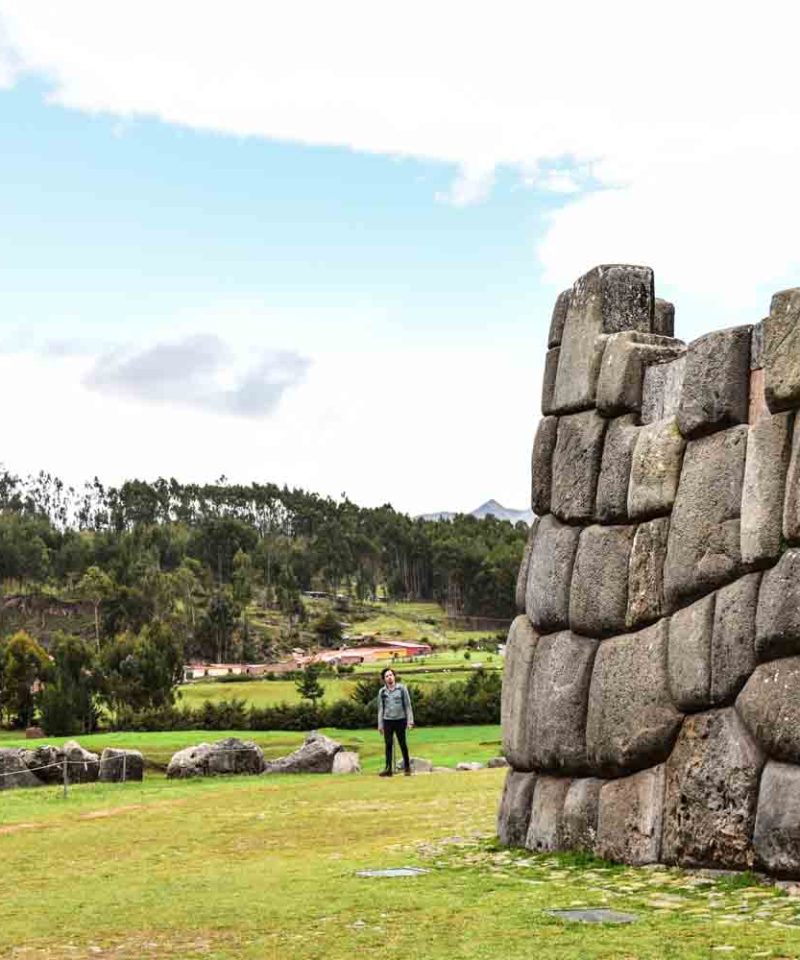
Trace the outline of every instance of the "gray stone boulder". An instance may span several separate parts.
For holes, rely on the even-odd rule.
[[[731,707],[687,717],[666,766],[665,812],[661,855],[664,862],[689,866],[707,866],[746,869],[753,865],[751,841],[755,819],[759,780],[765,757]]]
[[[32,749],[26,749],[22,750],[22,756],[29,771],[34,774],[38,781],[47,784],[59,784],[63,782],[64,776],[64,753],[62,749],[45,744]]]
[[[547,351],[542,384],[541,411],[543,416],[547,416],[556,412],[554,397],[555,384],[558,368],[560,353],[560,348],[556,347]]]
[[[359,754],[354,751],[341,750],[334,755],[331,771],[332,774],[357,774],[361,773],[361,768]],[[418,772],[414,768],[412,760],[412,772]]]
[[[677,708],[683,712],[689,712],[707,709],[710,705],[712,636],[714,617],[714,595],[712,594],[674,613],[669,622],[668,673],[670,694]]]
[[[592,410],[559,418],[556,444],[552,464],[551,510],[554,515],[564,522],[590,521],[594,513],[596,492],[601,462],[604,435],[607,421]]]
[[[670,338],[674,337],[675,311],[674,305],[670,302],[659,298],[655,298],[653,329],[654,333]]]
[[[784,466],[786,470],[785,477],[785,497],[782,518],[782,530],[783,536],[788,543],[797,544],[800,540],[800,428],[795,417],[788,466],[776,457],[777,462],[773,467],[773,471],[781,477]],[[780,502],[780,486],[776,480],[770,492],[778,503]],[[776,415],[774,419],[780,419],[784,424],[793,418],[792,414]],[[770,531],[774,534],[774,527],[770,527]],[[770,514],[770,519],[774,522],[774,517]]]
[[[610,420],[606,431],[595,503],[595,516],[598,521],[605,524],[623,522],[628,518],[627,505],[632,457],[638,434],[635,415],[628,415]]]
[[[644,374],[641,415],[641,423],[646,424],[676,417],[679,407],[686,364],[686,353],[674,360],[647,367]]]
[[[173,755],[167,767],[166,773],[167,779],[182,779],[208,775],[207,758],[212,746],[206,742],[201,744],[181,749]]]
[[[572,290],[569,288],[559,294],[556,300],[551,318],[551,322],[548,335],[548,348],[560,346],[563,336],[564,328],[569,307]]]
[[[144,774],[144,760],[141,751],[115,748],[105,748],[100,757],[99,774],[98,779],[102,782],[113,782],[142,781]]]
[[[783,506],[787,472],[791,447],[791,414],[780,414],[766,417],[751,425],[748,431],[741,511],[741,551],[743,563],[750,565],[762,565],[774,562],[780,554],[782,527],[785,521]],[[800,519],[800,514],[795,518],[790,518],[789,526]],[[795,493],[800,495],[800,488],[795,487]],[[787,497],[787,512],[791,513]],[[794,484],[800,483],[800,474]]]
[[[800,763],[800,657],[794,656],[762,664],[755,669],[736,700],[736,708],[750,732],[771,758],[783,762]]]
[[[456,764],[456,771],[467,772],[473,772],[484,769],[485,764],[475,761],[463,761]]]
[[[531,504],[533,510],[537,515],[542,516],[550,512],[552,481],[552,473],[553,455],[555,450],[558,426],[558,417],[544,417],[539,423],[534,441],[531,465],[532,481]]]
[[[525,843],[527,849],[537,852],[553,852],[561,849],[561,844],[564,802],[571,781],[567,778],[560,777],[538,776],[534,787],[530,821]]]
[[[431,761],[427,759],[415,757],[410,757],[412,773],[419,774],[430,773],[435,772],[436,769]],[[397,765],[397,769],[401,770],[405,767],[401,759]],[[336,762],[340,754],[336,754],[334,761],[334,767]]]
[[[526,604],[526,594],[529,568],[531,555],[539,523],[539,518],[534,518],[530,528],[529,534],[523,551],[523,555],[517,577],[515,595],[515,604],[518,613],[524,613]]]
[[[636,331],[627,331],[609,336],[605,344],[602,362],[597,384],[596,402],[598,411],[605,416],[614,416],[625,413],[637,413],[641,410],[644,374],[648,364],[665,362],[683,354],[686,348],[681,341]]]
[[[503,735],[503,753],[517,770],[533,770],[534,713],[531,694],[532,686],[532,668],[535,651],[539,638],[526,615],[515,618],[510,629],[506,645],[501,700],[501,720]]]
[[[534,652],[530,688],[530,697],[527,709],[530,720],[530,748],[533,765],[536,770],[567,774],[585,772],[587,765],[585,731],[587,704],[593,664],[598,645],[597,641],[565,631],[539,638]]]
[[[76,741],[70,739],[60,748],[59,753],[66,758],[68,770],[69,783],[81,783],[97,781],[99,775],[100,761],[99,755],[85,749]]]
[[[721,706],[731,704],[756,666],[755,639],[755,618],[761,574],[755,573],[743,577],[716,592],[711,657],[711,675],[710,698],[713,705]]]
[[[662,617],[665,613],[665,607],[663,583],[663,569],[666,557],[670,521],[668,517],[662,517],[637,525],[633,541],[630,556],[628,576],[628,602],[626,616],[626,628],[635,630]]]
[[[747,326],[712,332],[689,344],[681,399],[677,416],[678,427],[684,436],[691,439],[713,431],[738,424],[747,423],[750,373],[750,346],[753,327]]]
[[[577,280],[571,291],[560,347],[561,353],[554,391],[554,407],[559,412],[569,412],[586,409],[594,404],[604,347],[605,335],[631,329],[652,332],[653,316],[653,274],[648,268],[612,265],[596,267]]]
[[[679,487],[671,519],[664,579],[665,597],[668,609],[673,610],[736,578],[745,572],[741,559],[740,538],[740,511],[748,427],[738,426],[690,442],[687,446]]]
[[[601,787],[598,813],[596,851],[597,855],[609,860],[638,865],[658,862],[660,857],[665,777],[664,765],[660,765],[627,777],[607,782]]]
[[[758,865],[772,874],[784,877],[800,877],[800,767],[783,763],[769,762],[764,769],[759,791],[758,808],[754,827],[753,845]]]
[[[673,506],[678,489],[685,446],[685,442],[678,429],[674,418],[643,425],[638,431],[631,462],[631,472],[628,490],[628,515],[634,519],[642,519],[669,513]]]
[[[761,583],[756,614],[756,633],[755,646],[757,658],[764,661],[800,653],[800,549],[790,549],[785,552],[774,567],[764,573]]]
[[[800,403],[800,287],[776,293],[772,298],[769,316],[763,322],[763,360],[765,376],[765,390],[767,402],[771,411],[776,412],[797,407]]]
[[[581,529],[562,524],[552,516],[542,517],[538,526],[529,561],[525,609],[530,620],[538,631],[544,633],[566,629],[569,624],[569,594],[575,556]]]
[[[0,748],[0,790],[22,787],[31,787],[40,786],[44,783],[28,767],[26,760],[26,754],[32,752],[11,748]]]
[[[534,773],[519,772],[513,769],[508,769],[497,818],[497,831],[500,842],[506,846],[524,847],[530,821],[534,789],[537,777]]]
[[[289,755],[273,761],[266,761],[264,768],[264,774],[307,773],[331,773],[335,756],[342,748],[341,744],[324,735],[317,732],[312,732],[307,736],[303,746]]]
[[[166,774],[168,778],[189,778],[199,776],[234,775],[239,774],[259,774],[265,770],[263,751],[252,741],[243,741],[236,738],[226,738],[211,744],[203,743],[199,745],[186,748],[174,754],[167,768]]]
[[[595,658],[588,703],[586,734],[588,761],[593,772],[603,776],[618,776],[653,765],[666,759],[671,750],[682,719],[670,697],[667,680],[667,623],[663,620],[638,632],[602,641]]]
[[[509,766],[509,762],[505,756],[490,757],[485,766],[489,769],[505,768]]]
[[[570,628],[577,633],[591,637],[603,637],[624,631],[628,604],[629,561],[636,527],[631,525],[605,526],[595,525],[586,528],[581,532],[572,575],[569,611]]]
[[[564,802],[561,837],[562,849],[569,850],[594,852],[597,836],[597,827],[600,791],[606,781],[596,778],[574,779],[570,785]]]

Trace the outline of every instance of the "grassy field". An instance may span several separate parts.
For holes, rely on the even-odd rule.
[[[76,786],[65,801],[54,788],[10,791],[0,796],[0,856],[3,864],[0,957],[18,960],[196,958],[223,960],[342,960],[363,953],[423,960],[475,958],[586,960],[710,959],[718,956],[787,958],[800,956],[799,902],[743,877],[715,881],[673,870],[636,870],[568,857],[541,856],[498,850],[491,840],[503,771],[382,779],[375,777],[238,778],[174,783],[157,778],[143,784]],[[549,915],[547,910],[597,905],[636,914],[636,923],[626,926],[570,924]],[[367,879],[356,876],[357,870],[416,865],[430,872],[411,878]]]
[[[359,619],[352,624],[352,632],[362,634],[379,634],[388,638],[426,642],[435,647],[459,648],[464,646],[471,640],[494,639],[498,633],[506,633],[508,625],[506,621],[498,621],[495,630],[480,630],[454,629],[449,623],[445,612],[438,604],[430,602],[381,604],[373,606],[367,619]]]
[[[79,738],[80,743],[88,749],[99,753],[105,747],[124,747],[141,750],[147,760],[156,765],[166,765],[173,753],[187,746],[233,736],[256,741],[270,759],[287,754],[302,745],[304,733],[271,731],[263,732],[176,731],[152,733],[130,732],[96,734]],[[412,756],[427,758],[437,765],[453,766],[462,761],[485,761],[501,753],[501,734],[499,725],[416,728],[408,734]],[[364,772],[376,772],[383,767],[383,740],[376,730],[350,730],[326,729],[323,732],[360,754]],[[43,742],[59,745],[69,738],[48,738],[44,741],[27,741],[10,732],[0,732],[0,747],[30,746]],[[1,808],[10,794],[6,793],[0,803]]]

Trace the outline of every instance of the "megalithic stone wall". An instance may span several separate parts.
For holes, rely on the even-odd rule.
[[[795,409],[800,407],[800,289],[775,294],[769,317],[759,323],[710,333],[687,346],[673,337],[674,309],[656,297],[650,268],[615,265],[592,269],[557,299],[549,335],[540,421],[532,452],[532,502],[535,519],[516,586],[518,614],[508,636],[503,691],[503,748],[511,765],[500,806],[497,829],[502,842],[541,851],[585,848],[603,857],[635,864],[652,862],[732,868],[757,867],[778,875],[800,876],[800,420],[795,428]]]

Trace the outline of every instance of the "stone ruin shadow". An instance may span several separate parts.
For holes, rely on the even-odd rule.
[[[800,288],[775,294],[769,316],[759,323],[710,333],[687,345],[675,338],[673,305],[655,298],[653,271],[646,267],[616,265],[596,267],[558,297],[550,327],[540,420],[532,460],[532,504],[536,517],[518,576],[517,609],[507,646],[502,712],[504,751],[510,767],[497,817],[500,840],[536,851],[585,850],[615,861],[762,870],[777,876],[800,877],[800,421]]]

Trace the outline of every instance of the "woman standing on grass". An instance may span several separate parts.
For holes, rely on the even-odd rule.
[[[383,734],[385,742],[385,769],[378,775],[383,776],[392,776],[393,737],[396,735],[403,758],[405,776],[411,775],[411,766],[406,739],[406,729],[412,729],[414,725],[413,712],[409,693],[405,685],[397,681],[394,671],[390,668],[386,668],[381,671],[381,679],[383,683],[378,695],[378,731]]]

